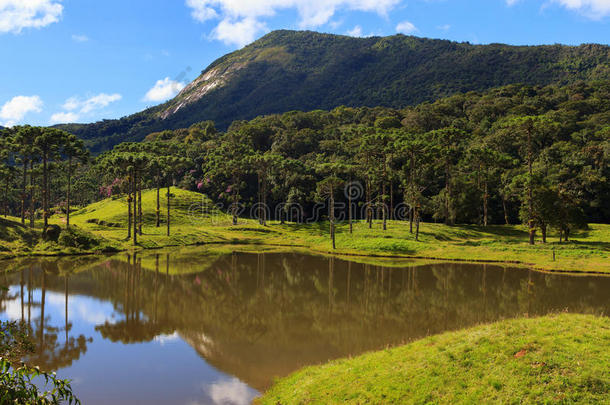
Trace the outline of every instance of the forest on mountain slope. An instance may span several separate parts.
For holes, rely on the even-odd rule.
[[[610,80],[610,46],[589,44],[576,47],[559,45],[538,46],[478,45],[400,35],[385,37],[356,38],[305,31],[275,31],[242,49],[220,58],[203,71],[201,76],[174,98],[166,103],[118,120],[106,120],[92,124],[73,124],[57,126],[84,139],[91,150],[97,153],[125,141],[140,141],[151,132],[188,127],[197,122],[211,119],[220,130],[226,130],[232,121],[294,110],[308,111],[318,109],[329,110],[339,106],[401,108],[463,92],[485,90],[509,84],[544,85],[552,84],[565,85],[580,81]]]
[[[137,190],[177,185],[184,189],[205,193],[222,209],[236,217],[260,203],[271,210],[260,217],[262,223],[269,219],[301,221],[317,213],[332,222],[338,219],[386,220],[397,217],[398,207],[404,208],[402,217],[417,225],[420,220],[478,224],[526,223],[533,236],[545,238],[549,227],[558,230],[566,240],[573,229],[585,227],[588,222],[610,223],[610,92],[610,81],[560,86],[536,86],[512,85],[484,92],[470,92],[403,109],[339,107],[330,111],[293,112],[234,122],[225,133],[218,131],[210,120],[186,128],[149,134],[143,143],[123,143],[91,160],[71,136],[55,129],[16,127],[2,132],[1,176],[3,212],[14,216],[46,218],[54,211],[66,210],[66,194],[79,206],[116,195],[127,194],[137,202]],[[347,213],[348,202],[357,208]]]

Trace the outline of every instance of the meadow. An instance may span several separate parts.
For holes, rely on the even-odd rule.
[[[382,221],[374,221],[372,228],[364,221],[355,221],[352,234],[346,221],[338,223],[336,230],[336,249],[332,249],[328,222],[302,223],[284,223],[269,221],[264,227],[255,220],[239,218],[237,225],[232,225],[231,216],[214,209],[201,209],[212,205],[206,196],[172,187],[170,236],[166,236],[166,202],[161,198],[161,224],[156,228],[156,191],[146,189],[142,194],[143,227],[136,246],[127,237],[127,205],[125,196],[109,198],[79,209],[72,213],[70,231],[63,231],[58,242],[40,240],[41,228],[31,229],[21,226],[17,218],[8,217],[0,221],[0,237],[3,241],[0,256],[4,258],[27,255],[53,255],[82,254],[196,245],[233,245],[282,249],[302,249],[317,253],[391,259],[413,258],[468,261],[502,262],[531,267],[539,270],[600,273],[610,273],[610,225],[589,224],[587,228],[573,232],[569,241],[560,243],[557,235],[550,231],[547,244],[539,241],[533,246],[528,244],[528,231],[524,225],[492,225],[488,226],[464,225],[447,226],[443,224],[421,223],[418,241],[409,230],[409,223],[405,221],[388,221],[387,230],[383,230]],[[65,229],[65,218],[61,215],[55,215],[49,221]]]

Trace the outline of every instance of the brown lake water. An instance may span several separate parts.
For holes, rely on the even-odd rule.
[[[339,259],[293,253],[252,253],[214,254],[200,247],[160,253],[56,259],[28,259],[0,262],[0,283],[10,288],[0,296],[0,319],[22,320],[30,325],[37,352],[26,360],[47,370],[56,370],[59,377],[72,379],[74,391],[84,404],[246,404],[272,384],[273,380],[306,366],[407,342],[424,336],[508,318],[540,315],[562,311],[606,315],[610,313],[610,277],[550,275],[507,266],[476,264],[404,262],[397,267],[351,262]]]

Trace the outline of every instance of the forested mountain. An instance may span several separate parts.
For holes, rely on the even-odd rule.
[[[557,84],[564,85],[579,81],[602,80],[610,79],[610,46],[588,44],[576,47],[559,45],[539,46],[476,45],[398,35],[387,37],[356,38],[305,31],[275,31],[244,48],[218,59],[176,97],[164,104],[118,120],[109,120],[87,125],[65,125],[59,126],[83,138],[95,153],[124,141],[140,141],[149,133],[166,129],[182,128],[204,120],[213,120],[218,128],[224,130],[235,120],[251,119],[257,116],[296,110],[332,109],[338,106],[402,108],[462,92],[479,91],[514,83],[537,85]]]

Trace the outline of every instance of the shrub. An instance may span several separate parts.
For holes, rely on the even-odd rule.
[[[27,334],[28,327],[24,324],[14,322],[0,321],[0,404],[31,404],[36,405],[59,404],[63,402],[70,404],[80,404],[80,402],[74,395],[69,381],[56,378],[55,374],[43,372],[37,368],[30,367],[23,364],[15,366],[19,359],[28,353],[32,352],[34,347]],[[40,391],[32,381],[36,378],[44,379],[45,387],[50,386],[50,391]]]
[[[62,231],[59,237],[58,242],[62,246],[88,250],[100,245],[100,241],[92,234],[84,231],[74,227],[70,228]]]

